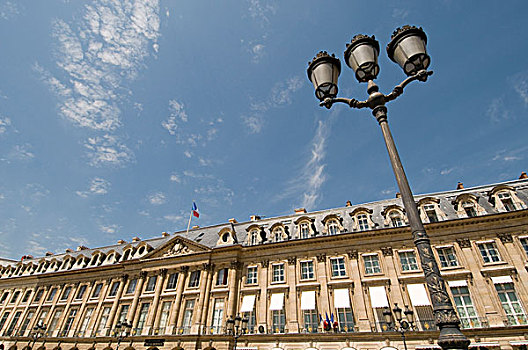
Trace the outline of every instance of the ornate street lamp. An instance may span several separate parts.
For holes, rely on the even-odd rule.
[[[246,317],[242,318],[238,315],[234,317],[234,319],[232,314],[226,322],[226,326],[227,334],[233,336],[234,340],[234,345],[233,350],[236,350],[238,338],[242,335],[246,333],[249,320]]]
[[[404,313],[405,317],[402,317],[402,310],[395,302],[395,306],[391,313],[390,307],[386,307],[383,312],[383,314],[386,323],[389,329],[400,332],[403,342],[405,350],[407,350],[405,335],[406,331],[414,330],[414,314],[412,310],[411,311],[407,305]],[[398,324],[393,323],[393,314],[398,323]]]
[[[430,58],[426,50],[427,36],[421,28],[406,25],[395,30],[387,47],[389,58],[400,65],[408,78],[395,87],[392,92],[386,95],[380,92],[378,87],[374,82],[379,72],[378,59],[379,45],[374,36],[356,35],[347,46],[344,54],[347,65],[354,70],[358,82],[367,82],[368,99],[364,101],[353,99],[337,97],[340,66],[339,59],[321,50],[310,63],[307,71],[309,80],[314,84],[316,97],[321,101],[320,105],[330,109],[334,103],[346,103],[352,108],[370,108],[380,126],[396,179],[408,217],[414,243],[417,248],[431,299],[436,323],[440,330],[438,344],[444,349],[467,349],[470,341],[460,332],[460,322],[446,290],[445,282],[440,274],[438,265],[433,255],[429,238],[420,219],[417,207],[394,142],[387,120],[387,108],[385,104],[399,97],[407,85],[416,80],[424,82],[434,72],[426,70],[430,64]]]
[[[117,322],[117,323],[114,329],[114,336],[117,340],[117,343],[116,350],[120,349],[119,348],[119,346],[122,341],[123,340],[130,335],[132,326],[132,324],[125,320],[124,321],[120,322],[122,321]]]
[[[35,344],[37,340],[44,336],[46,331],[46,325],[44,325],[42,321],[40,321],[33,327],[33,331],[31,334],[31,338],[33,339],[33,343],[32,344],[31,349],[33,349]]]

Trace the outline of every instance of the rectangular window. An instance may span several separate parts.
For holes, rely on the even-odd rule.
[[[256,315],[254,310],[253,310],[249,312],[244,312],[243,315],[247,320],[248,318],[247,333],[249,334],[253,334],[255,333],[256,319]]]
[[[49,311],[48,309],[43,309],[45,310],[42,310],[39,317],[37,321],[37,324],[44,324],[44,322],[47,316]]]
[[[339,331],[342,332],[353,332],[354,330],[354,320],[352,310],[351,308],[337,308],[336,311],[337,314]]]
[[[141,335],[145,324],[148,313],[148,311],[150,304],[148,303],[143,303],[141,307],[138,321],[136,331],[136,335]]]
[[[153,292],[155,288],[157,279],[157,276],[150,276],[147,283],[145,290],[147,292]]]
[[[216,286],[223,286],[227,285],[228,277],[228,269],[226,268],[224,268],[217,271]]]
[[[342,277],[346,276],[345,264],[344,259],[343,257],[339,257],[337,258],[331,258],[330,261],[331,261],[331,265],[332,277]]]
[[[123,322],[127,321],[127,316],[130,306],[129,304],[124,304],[123,306],[122,304],[118,317],[118,322],[124,323]]]
[[[16,302],[20,294],[20,291],[15,291],[13,294],[11,299],[9,303],[11,304]]]
[[[137,284],[137,280],[138,279],[134,278],[130,280],[129,280],[126,291],[126,294],[133,294],[135,291]]]
[[[4,334],[6,336],[12,336],[13,334],[13,332],[19,320],[22,313],[22,311],[17,311],[14,315],[8,328]]]
[[[361,214],[357,215],[357,221],[359,229],[359,230],[364,231],[362,230],[367,230],[370,228],[369,225],[368,218],[366,214]]]
[[[222,325],[224,309],[224,298],[215,298],[214,303],[213,315],[212,324],[212,329],[211,329],[213,334],[221,334],[222,332]]]
[[[197,270],[191,273],[188,285],[189,288],[196,288],[199,286],[200,278],[200,272],[201,271]]]
[[[285,273],[284,264],[275,264],[273,265],[272,266],[272,282],[284,282],[285,280]]]
[[[26,303],[28,301],[32,291],[30,290],[28,290],[24,295],[21,301],[22,303]]]
[[[0,304],[3,304],[6,300],[9,294],[8,292],[4,292],[1,299],[0,300]]]
[[[57,290],[57,288],[52,288],[49,293],[46,301],[49,302],[53,301],[54,298],[56,294]]]
[[[82,299],[86,291],[87,287],[86,285],[82,285],[80,286],[75,299],[77,300]]]
[[[401,265],[403,271],[417,271],[418,269],[418,265],[416,259],[416,257],[414,251],[407,251],[405,252],[399,252],[399,256]]]
[[[184,311],[182,326],[182,329],[184,334],[189,334],[191,326],[192,319],[194,307],[195,305],[195,301],[196,300],[192,299],[186,301]]]
[[[524,250],[526,255],[528,256],[528,238],[524,237],[525,238],[521,238],[520,241]]]
[[[427,204],[423,206],[423,208],[428,219],[430,223],[439,222],[438,217],[436,212],[435,205],[431,204]]]
[[[365,274],[372,274],[381,273],[381,270],[379,262],[378,255],[376,254],[374,255],[363,255],[363,259],[365,267]]]
[[[166,289],[170,290],[175,289],[176,289],[177,285],[178,275],[178,273],[172,273],[174,274],[170,274],[168,279]]]
[[[56,310],[49,325],[47,330],[51,336],[54,336],[55,335],[54,331],[55,331],[60,320],[63,312],[63,309],[61,308]]]
[[[301,261],[300,266],[301,264],[301,280],[312,279],[314,279],[314,272],[313,261]]]
[[[83,319],[82,323],[79,330],[79,335],[80,337],[87,336],[91,336],[88,334],[86,334],[87,329],[93,313],[95,308],[91,307],[91,308],[86,309],[85,315]]]
[[[437,250],[439,258],[441,264],[441,268],[454,267],[458,266],[458,262],[456,256],[455,251],[453,247],[444,247],[442,248],[438,248]]]
[[[508,325],[524,325],[528,324],[526,314],[519,300],[515,291],[513,283],[496,283],[495,286],[500,300],[508,321]]]
[[[120,283],[119,281],[115,281],[111,286],[110,291],[108,295],[110,297],[115,297],[117,293]]]
[[[103,284],[102,283],[98,283],[95,287],[92,294],[92,298],[96,298],[99,297]]]
[[[483,243],[479,243],[478,246],[480,252],[484,262],[485,263],[500,262],[501,258],[497,249],[495,242],[487,242]]]
[[[26,317],[19,330],[18,335],[21,336],[25,336],[25,332],[26,332],[30,322],[31,322],[35,314],[35,312],[33,311],[29,311]]]
[[[78,309],[74,308],[76,309],[71,309],[67,319],[63,327],[62,336],[66,337],[71,329],[72,326],[78,311]]]
[[[314,308],[313,310],[303,310],[304,330],[305,332],[312,333],[317,333],[318,331],[318,327],[319,321],[317,312]]]
[[[3,328],[10,314],[10,312],[4,312],[4,313],[1,319],[0,320],[0,331]]]
[[[468,286],[456,286],[458,287],[451,286],[450,288],[453,296],[455,305],[461,322],[462,328],[480,328],[481,324],[470,296]]]
[[[41,299],[44,293],[44,289],[38,289],[36,293],[35,297],[33,301],[34,303],[39,302],[40,302]]]
[[[158,334],[166,334],[166,328],[168,323],[171,305],[171,301],[166,301],[162,303],[161,311],[159,325],[159,329]]]
[[[505,210],[509,212],[511,211],[515,211],[516,209],[516,207],[512,200],[512,199],[509,193],[503,192],[501,193],[499,193],[498,196],[499,200],[501,201],[503,205]]]
[[[284,333],[285,331],[285,315],[284,310],[280,309],[282,310],[272,310],[272,333]]]
[[[108,320],[111,308],[109,307],[104,307],[101,315],[100,318],[97,330],[97,334],[100,336],[106,336],[105,327],[106,329],[106,324]]]
[[[71,292],[72,288],[73,287],[69,286],[65,288],[61,296],[60,300],[62,301],[67,300]]]
[[[257,266],[247,267],[247,273],[246,284],[257,284],[258,280],[257,275]]]
[[[309,238],[310,234],[309,226],[308,223],[304,222],[302,223],[300,223],[300,234],[301,238]]]

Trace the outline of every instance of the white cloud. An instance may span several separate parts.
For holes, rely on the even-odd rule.
[[[31,145],[26,143],[27,144],[20,145],[16,145],[14,146],[9,154],[9,158],[11,159],[18,160],[29,160],[34,158],[36,156],[30,150],[32,146]]]
[[[178,183],[181,183],[181,178],[176,174],[171,174],[170,179],[170,181]]]
[[[265,47],[264,45],[259,43],[260,44],[256,44],[251,47],[250,51],[252,55],[252,62],[254,63],[258,63],[264,55],[265,53]]]
[[[11,1],[3,1],[0,5],[0,18],[7,20],[11,19],[19,15],[20,11],[17,4]]]
[[[99,225],[99,227],[100,231],[101,231],[108,234],[112,234],[116,233],[119,228],[119,226],[115,224],[110,224],[112,225]]]
[[[166,201],[166,197],[164,193],[160,192],[157,192],[152,194],[147,197],[148,201],[153,205],[161,205],[165,203]]]
[[[526,77],[522,76],[518,76],[516,79],[516,84],[515,82],[514,88],[521,98],[525,105],[528,105],[528,82]]]
[[[184,219],[184,217],[180,215],[170,214],[169,215],[165,215],[163,218],[171,222],[176,223]]]
[[[0,135],[5,133],[7,130],[11,125],[11,119],[7,117],[3,117],[5,118],[0,118]]]
[[[249,5],[248,9],[250,17],[255,20],[262,25],[267,25],[270,21],[269,16],[275,14],[277,10],[277,5],[276,7],[275,1],[257,0],[248,0]]]
[[[504,105],[503,99],[501,98],[494,98],[491,102],[487,109],[486,113],[492,122],[496,122],[497,123],[503,120],[506,120],[510,118],[510,114],[509,112]]]
[[[243,116],[241,117],[244,123],[248,129],[249,133],[253,134],[260,133],[262,129],[264,124],[264,120],[262,116],[257,114],[256,115],[248,116]]]
[[[107,193],[110,188],[111,184],[107,181],[101,178],[95,177],[97,178],[93,178],[90,182],[89,189],[86,191],[76,191],[76,194],[84,198],[88,197],[90,195],[103,195]]]
[[[88,139],[85,143],[86,148],[91,151],[88,155],[90,161],[90,165],[98,167],[107,165],[118,166],[122,166],[126,163],[133,160],[134,156],[132,151],[127,146],[122,143],[114,136],[110,134],[106,134],[101,137],[93,137]]]
[[[302,205],[306,208],[313,208],[320,198],[320,189],[326,179],[324,171],[326,165],[323,162],[326,154],[325,147],[328,134],[328,127],[323,121],[319,121],[317,129],[313,139],[312,140],[311,157],[305,167],[304,166],[302,177],[307,180],[307,187],[303,195]]]
[[[186,150],[185,152],[184,150],[184,154],[187,158],[191,158],[192,157],[192,153],[190,151]]]
[[[56,74],[36,63],[33,68],[40,74],[42,79],[59,98],[58,107],[61,115],[75,125],[97,132],[105,132],[107,138],[109,132],[113,132],[122,125],[120,103],[129,98],[128,86],[138,75],[139,70],[143,68],[145,58],[151,54],[159,36],[159,1],[140,0],[132,1],[110,0],[95,0],[84,6],[82,19],[71,24],[58,18],[53,24],[53,35],[56,43],[55,50],[56,65],[61,71]],[[132,159],[123,144],[110,150],[103,156],[99,147],[92,147],[89,140],[87,149],[91,160],[90,164],[96,166],[107,164],[121,164]]]
[[[408,17],[409,13],[409,11],[408,9],[398,8],[394,8],[392,12],[392,17],[400,20],[404,20]]]
[[[450,174],[453,170],[455,170],[454,166],[453,168],[442,169],[440,172],[441,175],[446,175]]]

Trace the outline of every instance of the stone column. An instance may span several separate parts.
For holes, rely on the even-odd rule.
[[[395,257],[392,247],[385,247],[381,248],[382,253],[384,265],[386,269],[387,275],[390,281],[390,286],[394,286],[394,288],[390,288],[388,295],[388,299],[391,310],[395,302],[402,308],[404,308],[404,305],[410,305],[410,301],[408,302],[405,301],[401,291],[405,286],[401,284],[402,289],[401,289],[396,286],[400,286],[400,283],[398,279],[398,274],[396,270],[396,261],[397,257]],[[421,266],[418,261],[417,260],[418,266]]]
[[[69,295],[64,310],[62,320],[58,323],[58,327],[60,334],[62,328],[68,317],[71,308],[71,304],[77,294],[80,283],[76,283],[74,287],[72,285],[72,290]],[[68,333],[63,336],[68,336],[70,335],[73,329],[73,327],[71,327]],[[77,319],[77,314],[76,317]]]
[[[355,326],[359,332],[371,332],[371,323],[369,319],[369,315],[367,311],[367,308],[365,296],[365,292],[362,285],[358,252],[354,250],[347,253],[348,255],[351,268],[351,278],[354,282],[353,287],[353,294],[352,303],[354,315],[357,322]],[[372,318],[372,322],[375,322],[374,318]]]
[[[112,281],[111,279],[105,279],[98,298],[99,299],[96,307],[92,317],[86,330],[90,329],[92,333],[91,334],[92,337],[96,335],[96,324],[99,317],[99,315],[102,311],[102,307],[107,291],[109,288]],[[96,280],[95,285],[97,285],[98,284]]]
[[[258,277],[259,279],[260,292],[257,296],[255,302],[255,310],[257,318],[255,327],[257,328],[261,325],[267,329],[268,319],[267,301],[268,297],[267,292],[267,288],[269,284],[269,260],[262,260],[261,263],[261,272]],[[254,331],[257,332],[257,330]]]
[[[204,264],[204,268],[206,268],[209,270],[209,276],[208,274],[207,284],[205,292],[205,296],[203,308],[201,318],[201,330],[202,334],[207,324],[207,319],[209,306],[211,298],[210,293],[213,280],[214,276],[214,265],[212,264],[207,264],[207,268]]]
[[[327,260],[326,254],[322,253],[317,256],[317,280],[320,284],[320,291],[318,301],[316,304],[318,314],[323,315],[326,311],[329,315],[331,314],[330,299],[329,301],[330,295],[328,289],[328,283],[327,268],[326,264]],[[336,320],[338,315],[335,315]]]
[[[498,233],[498,237],[506,249],[505,250],[505,261],[510,261],[515,268],[518,274],[513,274],[513,278],[515,282],[522,281],[528,281],[528,272],[525,266],[525,253],[522,247],[519,251],[519,247],[514,243],[512,235],[509,233]],[[521,304],[526,305],[528,304],[528,298],[526,297],[528,294],[528,289],[524,283],[515,283],[515,287],[518,298],[521,300]]]
[[[480,271],[481,264],[477,262],[470,240],[466,238],[462,239],[457,239],[456,241],[462,250],[463,256],[466,262],[466,268],[470,270],[473,277],[472,283],[473,288],[470,287],[470,292],[473,299],[475,302],[475,298],[479,298],[480,305],[483,305],[484,310],[477,310],[479,315],[487,317],[488,321],[490,327],[503,327],[504,325],[501,315],[493,303],[494,298],[487,297],[492,293],[496,293],[494,286],[490,286]],[[471,293],[471,289],[480,291],[480,293]]]
[[[126,274],[122,276],[118,290],[114,298],[108,319],[106,324],[107,332],[113,328],[114,319],[117,312],[120,300],[126,283],[128,279],[128,274],[127,276]]]
[[[37,307],[35,313],[34,319],[30,321],[30,322],[28,325],[28,330],[31,330],[36,324],[38,318],[42,309],[42,307],[44,303],[46,295],[49,289],[48,286],[44,286],[42,287],[44,291]],[[38,292],[38,287],[37,290]],[[36,292],[35,295],[36,297]]]
[[[158,307],[161,293],[166,280],[167,273],[167,269],[161,269],[160,273],[157,278],[156,283],[154,295],[150,309],[147,318],[145,328],[147,334],[152,334],[153,329],[156,329],[159,322],[159,317],[157,317],[158,313]]]
[[[226,317],[228,317],[232,315],[235,316],[237,311],[238,290],[240,277],[239,276],[239,271],[243,265],[237,261],[232,261],[229,270],[229,276],[228,285],[229,289],[228,300],[227,304]]]
[[[84,317],[84,312],[87,306],[87,303],[90,298],[95,283],[94,281],[88,285],[84,296],[83,297],[81,305],[79,309],[78,315],[74,321],[72,325],[72,330],[74,330],[74,336],[77,336],[79,329],[78,329],[81,324]]]
[[[298,302],[296,293],[297,277],[297,273],[296,257],[288,257],[288,270],[287,277],[289,288],[289,292],[284,301],[284,309],[287,322],[287,333],[299,333],[298,310]]]
[[[57,286],[57,292],[51,305],[49,313],[44,321],[44,322],[48,327],[50,324],[50,322],[53,318],[56,309],[56,305],[58,302],[65,286],[65,284],[61,284],[58,288]],[[59,323],[58,322],[57,327],[57,328],[53,330],[49,330],[48,336],[56,336],[58,333],[58,328]]]
[[[200,291],[197,305],[195,310],[197,311],[193,313],[193,320],[191,330],[191,334],[195,334],[199,333],[201,327],[200,327],[203,308],[204,304],[204,300],[206,297],[205,292],[207,285],[207,281],[209,277],[210,272],[209,263],[204,263],[200,278]]]
[[[178,319],[179,311],[181,307],[181,301],[185,285],[187,278],[189,267],[187,266],[180,267],[180,272],[178,278],[176,290],[176,294],[174,303],[172,307],[172,311],[170,315],[168,329],[167,333],[171,334],[175,333],[176,324]]]
[[[133,326],[132,328],[135,329],[140,318],[136,318],[136,313],[139,301],[139,299],[143,291],[143,286],[147,276],[147,274],[144,270],[140,273],[140,277],[138,280],[138,285],[137,285],[131,306],[127,315],[127,320],[129,320]]]

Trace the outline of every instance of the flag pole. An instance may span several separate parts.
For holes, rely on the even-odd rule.
[[[190,213],[187,229],[186,232],[186,237],[187,237],[189,232],[192,216],[192,209]]]

